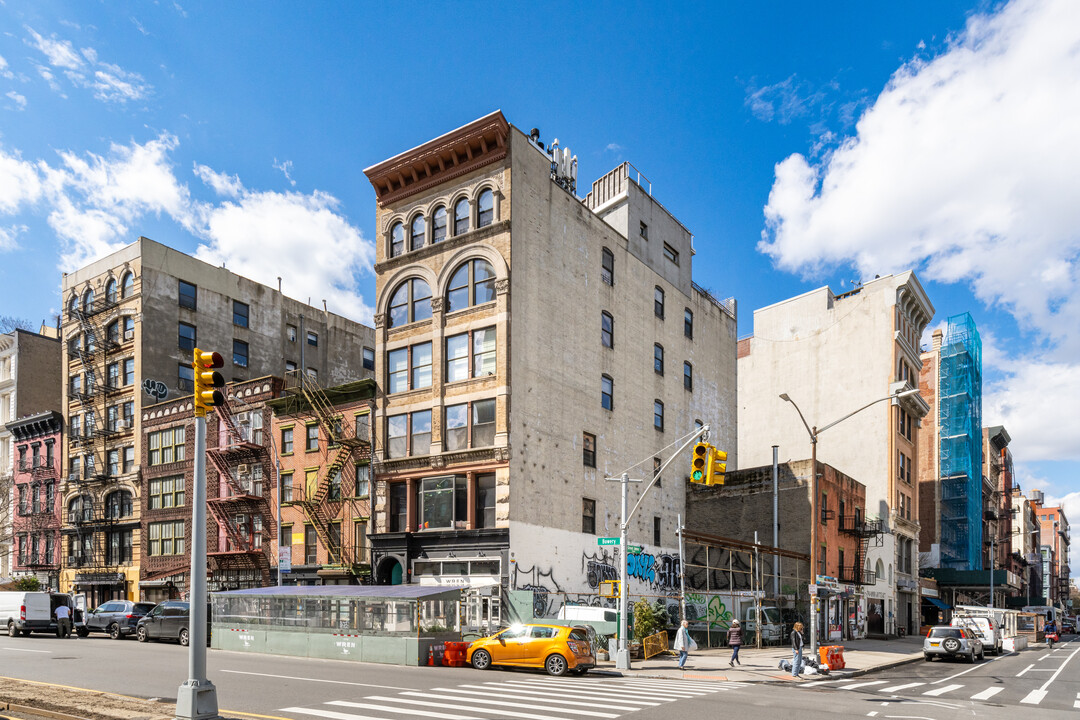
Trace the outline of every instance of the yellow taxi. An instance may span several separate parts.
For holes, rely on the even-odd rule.
[[[482,670],[488,669],[494,665],[545,669],[550,675],[583,674],[595,666],[596,662],[586,628],[539,624],[514,625],[495,634],[472,642],[467,651],[467,660],[474,668]]]

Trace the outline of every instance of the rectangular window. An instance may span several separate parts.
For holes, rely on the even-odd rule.
[[[613,316],[606,312],[601,312],[601,339],[603,347],[613,348]]]
[[[363,498],[369,496],[370,473],[370,465],[355,465],[355,474],[354,497]]]
[[[653,521],[653,544],[657,546],[661,546],[661,518],[658,516],[654,516]]]
[[[307,331],[307,344],[314,347],[318,347],[318,336],[316,332]]]
[[[185,428],[181,426],[148,434],[149,444],[149,462],[151,466],[183,461],[185,457]]]
[[[133,471],[135,462],[134,461],[134,447],[130,446],[123,448],[123,471],[125,474]]]
[[[356,562],[363,564],[368,563],[368,555],[367,548],[368,544],[367,537],[367,520],[354,520],[354,551]]]
[[[606,248],[603,248],[602,253],[601,281],[610,286],[613,286],[614,272],[614,257],[612,252]]]
[[[233,364],[240,367],[248,367],[248,343],[246,342],[234,339],[233,342]]]
[[[392,350],[387,353],[388,394],[390,394],[431,387],[432,381],[432,344],[429,342]]]
[[[690,339],[693,339],[693,312],[688,308],[684,310],[684,336]]]
[[[281,453],[284,455],[293,454],[293,427],[281,428]]]
[[[654,370],[657,374],[662,375],[664,374],[664,348],[658,344],[654,344]]]
[[[822,544],[819,551],[818,564],[818,573],[822,575],[828,575],[827,570],[827,545]]]
[[[194,370],[190,363],[178,363],[177,388],[182,391],[194,391]]]
[[[828,497],[827,493],[822,492],[820,498],[820,505],[819,509],[820,515],[820,521],[822,524],[826,524],[828,519]]]
[[[112,449],[107,451],[107,474],[114,477],[120,475],[120,453],[119,449]]]
[[[390,516],[389,520],[390,532],[404,532],[407,527],[407,488],[404,482],[391,483],[389,489],[389,510]]]
[[[249,327],[249,308],[248,304],[235,300],[233,302],[233,321],[234,325],[246,328]]]
[[[428,388],[432,386],[432,343],[428,342],[412,346],[411,351],[411,362],[412,366],[411,379],[411,389]]]
[[[134,384],[135,380],[135,362],[134,358],[128,358],[123,361],[123,386],[130,386]]]
[[[420,480],[418,491],[418,524],[420,529],[455,528],[455,520],[460,520],[463,528],[465,517],[455,518],[458,505],[455,495],[458,484],[455,476],[428,477]],[[461,489],[464,493],[464,482]]]
[[[472,406],[472,447],[490,447],[494,445],[495,427],[495,399],[473,401]]]
[[[370,443],[371,439],[370,416],[370,412],[364,412],[356,415],[355,420],[355,437],[363,442]]]
[[[477,476],[476,493],[475,528],[494,528],[496,524],[496,477],[494,473],[482,474]]]
[[[292,523],[284,523],[280,525],[279,544],[280,547],[289,548],[291,549],[292,541],[292,530],[293,526]]]
[[[387,352],[388,394],[400,393],[408,390],[408,348],[401,348]]]
[[[663,250],[665,258],[677,265],[679,264],[679,253],[671,246],[667,243],[664,243]]]
[[[411,426],[410,449],[409,454],[413,456],[424,455],[430,454],[431,434],[431,410],[418,411],[411,414]]]
[[[297,364],[293,361],[286,360],[285,367],[286,373],[295,373],[297,369]]]
[[[464,333],[448,337],[446,341],[446,382],[453,382],[469,378],[469,346],[468,333]]]
[[[448,451],[462,450],[468,447],[468,403],[446,406],[445,412],[444,449]]]
[[[183,506],[185,501],[185,483],[183,475],[151,480],[149,485],[150,490],[149,503],[149,509],[166,509]]]
[[[286,332],[287,338],[289,342],[296,342],[297,336],[297,327],[290,324],[286,326]]]
[[[903,482],[909,485],[911,484],[911,459],[903,452],[898,452],[898,479]]]
[[[305,452],[311,452],[316,451],[320,448],[318,447],[319,431],[319,427],[317,423],[313,424],[307,424],[305,427]]]
[[[582,533],[596,535],[596,500],[583,497],[582,529]]]
[[[196,326],[187,323],[181,322],[178,325],[178,345],[181,350],[191,352],[197,346],[196,331]]]
[[[407,443],[408,416],[404,414],[389,416],[387,419],[387,452],[389,459],[406,457]]]
[[[688,362],[684,362],[684,389],[691,392],[693,389],[693,380],[692,365]]]
[[[664,431],[664,404],[659,400],[654,400],[654,428],[660,431]]]
[[[491,376],[495,374],[496,352],[496,334],[495,327],[473,330],[473,377]]]
[[[289,503],[293,502],[293,495],[294,473],[290,471],[281,474],[281,503]]]
[[[601,400],[602,408],[609,410],[613,410],[613,379],[609,376],[603,374],[601,384]]]
[[[305,525],[304,542],[304,562],[308,565],[313,565],[317,563],[317,535],[314,526],[310,525]]]
[[[110,388],[119,388],[121,383],[120,376],[120,364],[117,362],[107,364],[106,369],[106,382]]]
[[[585,432],[583,434],[583,463],[585,467],[596,468],[596,440],[595,435]]]
[[[648,227],[646,223],[640,221],[639,226],[639,233],[642,238],[648,241]]]
[[[374,349],[367,347],[363,347],[362,352],[362,363],[363,369],[374,371],[375,367],[375,353]]]
[[[148,527],[150,538],[149,555],[153,556],[164,555],[185,555],[185,545],[184,524],[183,520],[157,523],[149,523]]]
[[[664,312],[665,294],[663,289],[658,286],[654,287],[654,313],[657,318],[662,319],[664,318]]]
[[[132,548],[133,534],[132,530],[122,530],[106,532],[106,565],[117,565],[131,562],[132,558]]]
[[[77,395],[82,393],[82,379],[81,375],[75,375],[70,378],[69,387],[69,395]]]
[[[179,279],[179,306],[193,310],[197,310],[197,290],[195,285]]]

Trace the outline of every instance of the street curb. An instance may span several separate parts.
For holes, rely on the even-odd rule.
[[[915,656],[885,663],[869,668],[854,670],[850,672],[837,673],[838,678],[852,678],[917,662],[923,659],[923,655],[920,653]],[[683,678],[646,671],[632,671],[630,675],[616,670],[602,670],[600,671],[590,671],[590,675],[610,677],[633,677],[651,679],[658,679],[679,680]],[[732,679],[726,676],[714,678],[708,678],[696,677],[695,680],[703,680],[719,682],[739,682],[763,684],[780,682],[774,679],[744,678]],[[831,677],[824,674],[821,679]]]

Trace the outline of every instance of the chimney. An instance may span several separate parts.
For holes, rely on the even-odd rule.
[[[940,328],[933,331],[932,336],[932,346],[931,348],[932,352],[940,352],[941,346],[942,344],[943,332]]]

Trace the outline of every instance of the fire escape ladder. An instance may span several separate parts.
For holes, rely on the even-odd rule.
[[[234,477],[228,462],[219,450],[215,449],[208,449],[206,455],[220,475],[224,476],[231,490],[233,495],[249,495],[240,486],[238,480]]]
[[[247,551],[252,549],[250,539],[245,540],[236,527],[231,516],[227,511],[223,503],[219,502],[208,502],[207,506],[219,528],[224,529],[234,548],[241,551]]]

